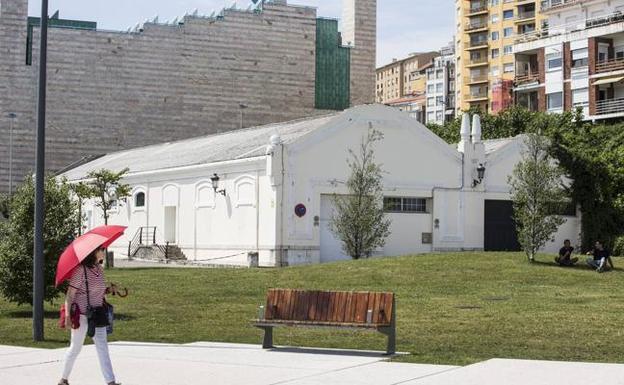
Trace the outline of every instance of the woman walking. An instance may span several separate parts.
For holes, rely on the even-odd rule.
[[[104,258],[104,249],[100,247],[92,252],[76,267],[71,275],[67,292],[65,307],[67,314],[65,321],[66,328],[71,328],[71,344],[65,356],[63,373],[58,385],[69,385],[68,380],[76,359],[82,348],[86,335],[90,335],[94,341],[103,377],[108,385],[121,385],[116,382],[108,350],[107,335],[108,318],[104,306],[104,299],[106,288],[103,271],[101,264]],[[71,308],[79,312],[79,325],[75,330],[72,326]],[[86,316],[91,315],[91,320]]]

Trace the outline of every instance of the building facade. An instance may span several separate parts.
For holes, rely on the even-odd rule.
[[[147,231],[150,235],[143,246],[171,244],[180,248],[188,260],[212,264],[246,265],[249,252],[258,253],[260,266],[280,266],[328,262],[348,259],[330,225],[335,209],[333,195],[349,193],[344,182],[351,172],[346,160],[349,150],[359,147],[363,136],[372,128],[382,133],[385,139],[375,144],[375,159],[384,167],[383,180],[384,210],[391,221],[390,234],[384,246],[375,251],[374,256],[393,256],[452,250],[519,250],[512,214],[508,176],[521,158],[524,144],[523,136],[482,142],[479,120],[475,118],[471,129],[467,114],[463,120],[460,145],[452,147],[405,113],[383,105],[367,105],[328,115],[113,153],[68,171],[63,175],[73,182],[83,179],[89,171],[104,168],[115,170],[131,168],[124,181],[132,186],[132,196],[111,215],[108,222],[128,226],[126,234],[111,246],[117,254],[126,254],[132,241]],[[543,251],[556,252],[566,238],[577,244],[581,216],[572,211]],[[103,223],[101,211],[90,202],[85,202],[83,212],[87,213],[87,229]]]
[[[476,107],[494,114],[512,105],[512,89],[515,69],[513,47],[517,36],[532,32],[540,27],[543,19],[540,10],[541,0],[456,0],[456,49],[457,55],[456,108],[458,112]]]
[[[598,0],[574,1],[550,0],[543,3],[543,14],[548,18],[544,28],[529,34],[520,35],[515,46],[516,64],[516,75],[514,91],[515,103],[534,111],[560,112],[581,109],[585,118],[589,120],[597,120],[624,117],[624,0]]]
[[[412,53],[406,58],[401,60],[393,59],[392,63],[376,69],[376,83],[375,94],[377,103],[386,104],[406,97],[425,93],[426,83],[425,69],[439,53],[435,52],[429,52],[425,53]]]
[[[424,122],[428,124],[433,123],[441,125],[450,120],[454,119],[455,115],[455,57],[454,42],[451,42],[448,46],[441,49],[439,57],[434,58],[433,63],[426,71],[426,118]]]
[[[154,19],[125,32],[98,31],[96,23],[52,18],[49,29],[46,158],[46,170],[56,171],[74,163],[112,151],[308,116],[319,110],[339,110],[358,104],[375,102],[376,0],[344,0],[344,32],[339,34],[338,21],[319,18],[315,8],[289,5],[286,0],[263,1],[259,8],[246,10],[227,8],[213,16],[187,15],[168,24]],[[28,17],[28,0],[0,0],[0,169],[0,192],[9,191],[9,179],[15,185],[34,168],[34,149],[37,102],[39,19]]]

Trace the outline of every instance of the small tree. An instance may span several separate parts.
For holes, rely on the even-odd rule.
[[[342,242],[343,251],[354,259],[369,257],[376,248],[385,245],[385,240],[389,234],[390,221],[385,216],[383,205],[382,169],[380,165],[375,162],[373,144],[383,139],[382,133],[371,129],[360,145],[359,155],[349,148],[350,159],[346,160],[351,172],[346,184],[349,191],[348,195],[333,195],[335,212],[330,221],[330,229]]]
[[[112,208],[117,205],[119,200],[130,195],[130,186],[126,184],[121,183],[122,178],[130,169],[126,168],[118,172],[102,169],[96,171],[92,171],[87,174],[88,182],[86,182],[84,191],[81,191],[85,197],[92,197],[95,201],[95,206],[101,209],[103,214],[105,224],[108,224],[109,213]]]
[[[0,194],[0,220],[4,218],[5,219],[9,217],[10,207],[10,198],[8,195]]]
[[[78,199],[78,209],[77,213],[78,227],[78,235],[82,235],[83,223],[83,216],[82,209],[83,201],[93,197],[92,189],[88,185],[83,182],[78,182],[78,183],[70,185],[70,187],[73,193]]]
[[[7,300],[20,304],[32,303],[33,283],[32,273],[33,269],[33,244],[35,187],[32,178],[26,177],[22,185],[14,192],[10,204],[10,216],[8,221],[0,222],[0,291]],[[61,253],[73,240],[77,226],[77,222],[75,213],[76,203],[72,200],[70,188],[64,181],[60,182],[52,176],[48,176],[45,181],[44,194],[45,205],[43,234],[44,240],[44,263],[45,301],[52,301],[61,292],[54,285],[56,266]]]
[[[88,181],[80,189],[80,193],[84,198],[89,197],[95,199],[95,206],[102,210],[105,225],[108,225],[109,212],[114,206],[119,204],[119,200],[130,195],[130,186],[120,182],[129,169],[125,168],[117,173],[106,169],[101,169],[96,171],[92,171],[87,174]],[[105,259],[105,266],[110,268],[110,262],[108,256]]]
[[[533,262],[537,252],[553,235],[564,221],[562,217],[554,214],[566,200],[562,183],[563,173],[548,154],[548,139],[538,134],[527,134],[525,141],[525,148],[522,159],[515,167],[512,174],[509,178],[514,209],[514,219],[516,223],[519,242],[526,254],[529,261]]]

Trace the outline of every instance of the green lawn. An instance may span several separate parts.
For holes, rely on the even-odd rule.
[[[189,269],[167,268],[123,269],[107,272],[107,279],[130,288],[130,297],[111,299],[121,320],[117,321],[112,339],[163,342],[223,341],[260,344],[262,332],[250,326],[249,320],[255,316],[267,289],[273,287],[316,289],[394,291],[397,295],[398,323],[397,350],[411,352],[402,361],[445,364],[467,364],[495,357],[512,358],[622,362],[624,355],[624,269],[600,274],[583,267],[561,268],[551,263],[551,257],[541,256],[545,262],[529,264],[520,253],[451,253],[445,254],[380,259],[278,269]],[[0,298],[0,344],[53,347],[66,346],[69,335],[56,327],[58,304],[46,306],[46,343],[34,345],[31,341],[30,308],[13,306]],[[275,331],[276,344],[384,350],[386,340],[381,334],[368,332],[313,329],[280,328]],[[615,266],[624,266],[624,258],[615,258]]]

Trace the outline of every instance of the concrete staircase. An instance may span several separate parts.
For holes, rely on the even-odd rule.
[[[180,248],[176,245],[168,245],[166,246],[153,244],[155,245],[142,245],[138,247],[132,258],[137,259],[159,261],[163,262],[170,261],[183,261],[188,260]]]

